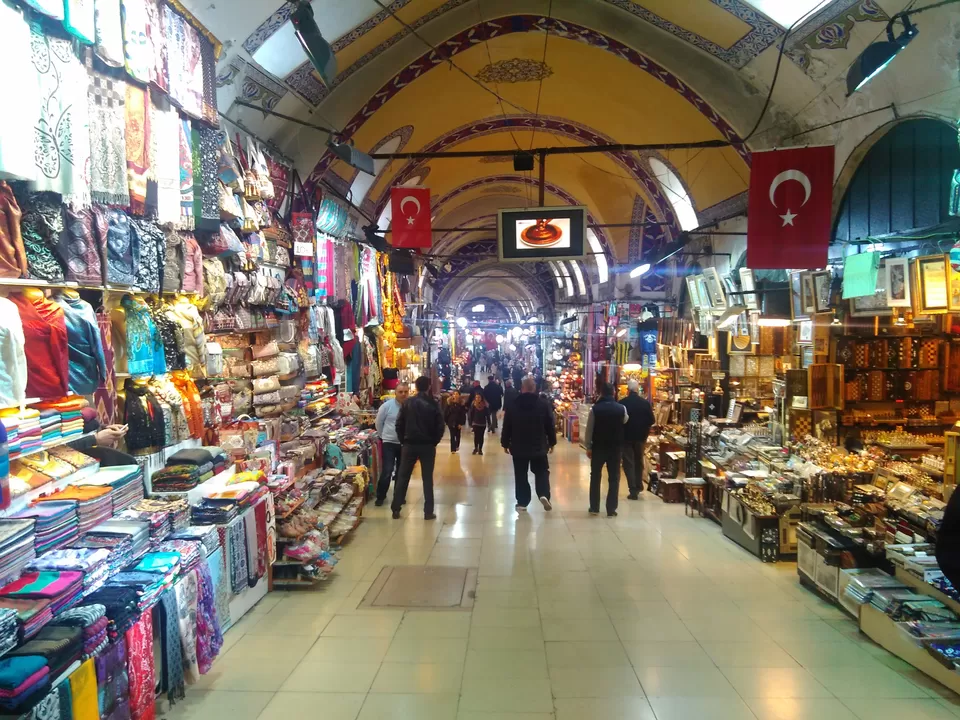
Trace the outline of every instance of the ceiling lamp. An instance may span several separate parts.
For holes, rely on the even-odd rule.
[[[498,334],[495,339],[498,344],[502,344],[506,338],[502,335]]]
[[[522,328],[518,326],[517,326],[512,329],[511,333],[513,337],[517,339],[521,336],[522,332]]]
[[[323,37],[315,21],[313,8],[308,0],[300,0],[289,16],[296,35],[308,58],[324,83],[329,89],[337,74],[337,62],[331,46]]]
[[[638,266],[631,271],[629,275],[630,278],[636,278],[640,277],[648,272],[651,268],[650,263],[645,263]]]
[[[473,306],[471,311],[476,313],[480,313],[485,312],[485,305],[483,304],[478,304]]]
[[[464,317],[460,317],[456,320],[456,324],[461,328],[466,328],[468,324],[468,320]]]
[[[873,43],[866,48],[856,60],[849,70],[847,76],[847,93],[848,97],[865,86],[868,82],[882,71],[911,41],[919,32],[904,13],[891,18],[887,25],[887,40]],[[898,37],[894,38],[893,25],[898,20],[903,24],[903,31]]]

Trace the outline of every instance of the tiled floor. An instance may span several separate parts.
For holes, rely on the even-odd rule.
[[[419,490],[412,492],[401,521],[392,520],[387,509],[370,506],[331,579],[314,592],[271,593],[226,636],[226,648],[213,669],[168,716],[177,720],[544,720],[617,719],[822,720],[950,719],[960,716],[960,700],[866,639],[843,614],[799,586],[794,563],[765,565],[724,538],[712,521],[684,517],[683,508],[646,496],[637,502],[621,501],[619,518],[587,516],[588,470],[581,450],[563,441],[551,458],[555,511],[546,514],[537,503],[524,515],[514,511],[512,464],[490,435],[485,457],[472,456],[467,444],[457,457],[441,444],[437,467],[437,521],[423,521]],[[423,564],[479,567],[476,605],[472,611],[405,612],[356,608],[384,565]]]

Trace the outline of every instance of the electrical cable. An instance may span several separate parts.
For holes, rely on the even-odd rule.
[[[547,23],[545,27],[545,32],[544,43],[540,71],[541,76],[539,82],[537,96],[533,129],[530,149],[532,150],[535,138],[536,130],[536,122],[538,118],[542,91],[545,77],[547,49],[550,32],[550,22],[552,19],[552,12],[553,0],[550,0],[548,7],[547,18]]]
[[[494,66],[488,38],[484,38],[484,45],[490,66]],[[507,120],[507,115],[504,108],[502,99],[499,95],[499,86],[497,83],[497,98],[501,113],[505,121]],[[477,0],[477,7],[478,17],[482,26],[484,19],[481,7],[481,0]],[[522,150],[522,147],[516,138],[512,129],[510,129],[509,133],[518,150]]]

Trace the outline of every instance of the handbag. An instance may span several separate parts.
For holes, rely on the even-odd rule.
[[[258,406],[263,405],[274,405],[280,403],[280,394],[279,389],[259,394],[254,393],[254,404]],[[254,380],[255,384],[258,381]]]
[[[258,395],[266,393],[279,391],[281,387],[279,378],[275,375],[271,376],[254,378],[253,383],[253,387],[254,393]]]
[[[280,397],[282,402],[286,402],[299,400],[301,393],[300,388],[296,385],[286,385],[279,388]]]
[[[235,196],[231,190],[221,181],[219,184],[219,197],[220,219],[227,221],[232,221],[243,217],[243,211]]]
[[[254,376],[259,377],[278,374],[279,370],[279,363],[277,358],[273,357],[265,360],[254,360],[251,364],[251,368]]]
[[[258,360],[276,356],[280,353],[277,341],[271,341],[262,345],[257,345],[252,348],[253,358]]]
[[[215,310],[220,305],[224,302],[226,295],[226,285],[225,272],[222,264],[220,260],[216,258],[207,258],[202,261],[203,271],[203,288],[205,297],[208,299],[209,306]]]
[[[206,342],[207,356],[206,368],[208,377],[217,377],[222,376],[224,368],[223,351],[221,345],[216,342]]]

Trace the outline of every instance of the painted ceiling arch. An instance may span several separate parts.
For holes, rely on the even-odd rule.
[[[437,304],[442,308],[452,312],[459,308],[466,298],[481,293],[499,301],[507,307],[520,308],[520,314],[553,311],[552,292],[548,293],[534,275],[518,265],[505,266],[494,261],[477,263],[462,271],[457,278],[457,282],[448,282],[439,290]],[[496,270],[496,277],[486,277],[481,274],[491,270]],[[507,277],[512,275],[516,278]]]

